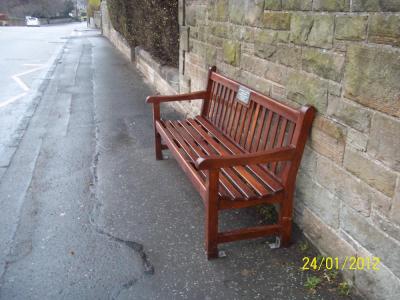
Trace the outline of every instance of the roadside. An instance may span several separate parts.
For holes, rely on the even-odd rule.
[[[297,232],[294,245],[286,249],[270,249],[268,239],[238,242],[221,246],[228,256],[207,262],[203,248],[203,208],[201,199],[172,158],[157,162],[154,157],[151,109],[143,100],[155,91],[145,83],[136,69],[96,31],[85,31],[78,35],[68,38],[57,64],[9,167],[0,183],[0,236],[3,241],[0,246],[0,299],[36,298],[41,299],[312,299],[341,299],[337,285],[339,280],[329,283],[319,274],[300,271],[303,256],[317,255],[311,248],[303,246],[301,235]],[[222,214],[222,228],[266,221],[256,210]],[[325,280],[313,286],[304,287],[313,274]]]
[[[65,25],[43,30],[42,28],[0,28],[2,33],[0,51],[2,57],[0,64],[2,71],[0,78],[0,86],[2,86],[0,93],[0,181],[13,156],[33,114],[45,91],[54,72],[55,66],[59,59],[62,53],[66,39],[70,35],[76,33],[75,29],[83,28],[81,24],[77,25]],[[25,35],[32,35],[28,39]]]

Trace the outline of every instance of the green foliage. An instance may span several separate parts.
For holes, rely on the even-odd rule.
[[[272,223],[270,224],[276,223],[278,218],[278,214],[276,210],[274,205],[268,204],[266,205],[261,205],[257,207],[257,209],[258,213],[262,216],[263,220],[267,223]]]
[[[340,283],[339,282],[338,288],[339,294],[343,296],[348,296],[350,294],[351,288],[352,287],[348,282],[344,281]]]
[[[308,279],[307,280],[304,286],[308,289],[312,291],[316,290],[314,289],[321,283],[322,279],[316,276],[310,276],[306,278]]]
[[[121,33],[127,40],[131,47],[141,46],[142,47],[156,57],[163,63],[174,66],[178,66],[179,44],[178,7],[178,0],[107,0],[111,21],[115,29]]]
[[[101,0],[88,0],[87,7],[87,14],[89,17],[93,17],[94,12],[99,10],[100,8],[100,6]]]
[[[304,253],[305,252],[307,252],[310,248],[310,246],[308,242],[306,241],[302,242],[299,245],[299,250]]]

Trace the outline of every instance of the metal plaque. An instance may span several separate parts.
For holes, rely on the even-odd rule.
[[[241,102],[246,105],[248,105],[249,104],[250,96],[251,91],[247,88],[243,86],[239,86],[239,87],[236,98]]]

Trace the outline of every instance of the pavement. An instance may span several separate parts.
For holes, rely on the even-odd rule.
[[[324,281],[315,289],[305,288],[305,284],[309,276],[323,277],[323,273],[300,271],[303,256],[317,255],[314,249],[306,247],[304,237],[296,230],[294,245],[285,249],[269,249],[270,238],[226,244],[219,247],[227,256],[207,262],[203,247],[204,210],[199,196],[172,157],[157,162],[154,157],[151,109],[143,100],[155,92],[143,79],[139,72],[97,31],[80,28],[78,35],[69,36],[57,54],[57,58],[48,70],[48,80],[32,112],[26,116],[26,124],[15,151],[0,180],[0,299],[350,299],[339,295],[337,287],[340,276],[331,283]],[[266,222],[257,210],[245,210],[221,214],[222,229]],[[166,110],[167,115],[179,117],[177,113]]]

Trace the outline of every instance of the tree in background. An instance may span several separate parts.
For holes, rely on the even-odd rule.
[[[51,18],[55,17],[68,16],[69,11],[65,14],[66,10],[70,8],[71,2],[74,8],[74,1],[70,0],[0,0],[0,11],[5,12],[14,17],[23,17],[28,15],[43,18]]]
[[[101,0],[88,0],[87,7],[87,13],[88,17],[93,17],[94,12],[99,10],[100,8],[100,4]]]

